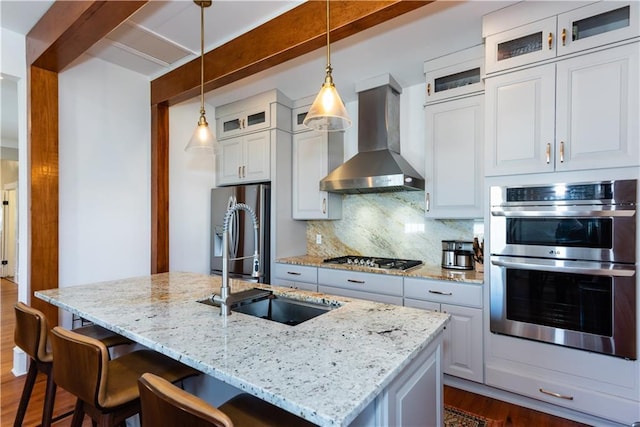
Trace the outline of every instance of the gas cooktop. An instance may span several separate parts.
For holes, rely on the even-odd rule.
[[[423,264],[423,262],[418,260],[413,260],[360,256],[346,255],[348,256],[343,256],[334,258],[326,259],[322,262],[332,264],[342,264],[367,267],[372,268],[401,270],[405,271],[419,266]]]

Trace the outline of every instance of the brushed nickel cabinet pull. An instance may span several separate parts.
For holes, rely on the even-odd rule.
[[[550,162],[550,157],[551,145],[549,142],[546,146],[546,152],[545,150],[546,158],[546,163],[549,164]]]
[[[427,86],[427,96],[430,96],[431,94],[431,83],[428,83]]]
[[[300,276],[302,274],[298,272],[287,271],[287,274],[292,275]]]
[[[243,165],[242,168],[242,178],[245,178],[246,176],[246,166]]]
[[[351,283],[363,284],[366,282],[362,280],[349,279],[346,280]]]
[[[426,212],[429,212],[430,210],[430,193],[426,192],[425,193],[425,208]]]
[[[241,170],[241,166],[238,166],[238,178],[242,178]]]
[[[560,162],[563,163],[564,161],[564,143],[562,140],[560,143]]]
[[[562,41],[562,45],[565,46],[566,44],[566,30],[567,29],[563,28],[561,36]]]
[[[563,395],[562,394],[546,390],[540,387],[539,392],[555,397],[567,400],[572,400],[574,399],[573,396]]]
[[[325,214],[327,213],[326,198],[323,198],[322,203],[322,213]]]
[[[550,32],[548,36],[548,45],[550,51],[552,49],[553,41],[553,33]]]
[[[452,295],[452,292],[446,292],[435,290],[429,290],[428,292],[432,294],[434,294],[450,296]]]

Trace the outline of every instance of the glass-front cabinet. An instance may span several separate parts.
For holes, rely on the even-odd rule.
[[[640,9],[637,1],[630,2],[600,2],[558,15],[558,55],[566,54],[634,37],[640,35],[639,19]]]
[[[474,47],[445,56],[426,61],[424,65],[424,70],[426,82],[425,91],[425,103],[427,104],[445,99],[482,92],[484,88],[484,83],[482,79],[484,72],[484,49],[482,44]]]
[[[601,1],[557,14],[558,10],[550,9],[548,17],[509,29],[509,23],[504,24],[506,30],[486,36],[486,70],[487,74],[509,69],[540,61],[638,37],[640,29],[639,23],[640,3],[636,1],[625,2],[613,1]],[[538,8],[553,7],[541,2]],[[535,10],[536,15],[544,15],[544,10]]]
[[[552,58],[556,56],[555,34],[556,30],[556,16],[549,18],[486,37],[486,72],[490,73],[520,66],[530,63]]]

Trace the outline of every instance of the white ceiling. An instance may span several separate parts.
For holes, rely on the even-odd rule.
[[[346,103],[356,99],[355,84],[360,81],[386,73],[392,74],[402,87],[407,87],[423,82],[423,61],[481,43],[481,15],[506,6],[514,1],[475,1],[463,2],[453,1],[438,1],[340,41],[331,44],[331,58],[336,86]],[[199,56],[200,46],[200,9],[190,0],[150,1],[122,25],[90,49],[87,53],[145,75],[151,80]],[[315,94],[323,82],[326,48],[321,48],[313,52],[206,94],[206,103],[215,106],[277,87],[292,100]],[[205,10],[205,52],[210,50],[300,4],[300,1],[282,0],[241,1],[237,0],[214,0],[213,5]],[[2,27],[23,34],[27,34],[54,1],[26,1],[0,0],[0,18]],[[257,40],[256,49],[261,48]]]

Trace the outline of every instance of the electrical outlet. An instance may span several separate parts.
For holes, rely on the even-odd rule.
[[[316,234],[316,244],[322,244],[322,235],[320,234]]]

